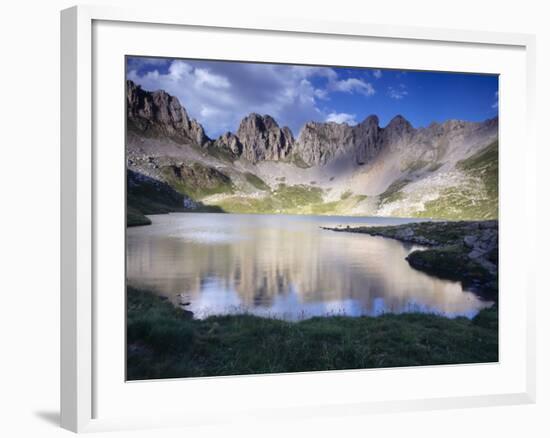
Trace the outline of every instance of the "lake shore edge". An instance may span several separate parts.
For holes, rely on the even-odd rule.
[[[418,249],[411,252],[406,258],[410,266],[425,273],[447,280],[460,281],[464,289],[474,292],[484,299],[498,301],[498,221],[493,220],[485,221],[420,222],[398,225],[385,226],[335,227],[321,227],[325,230],[340,232],[357,233],[394,239],[405,243],[423,246],[428,249]]]
[[[386,314],[378,316],[334,316],[318,317],[292,322],[244,314],[236,315],[212,316],[203,320],[194,319],[192,313],[178,307],[151,292],[127,287],[127,379],[131,380],[316,371],[475,363],[498,362],[498,310],[496,305],[481,311],[472,320],[464,317],[449,318],[433,314],[419,313]]]

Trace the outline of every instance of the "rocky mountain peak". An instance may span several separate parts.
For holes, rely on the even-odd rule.
[[[383,128],[383,142],[391,146],[395,146],[399,144],[406,145],[411,139],[415,132],[415,130],[408,120],[401,115],[397,115],[391,119],[387,126]]]
[[[146,91],[131,81],[127,81],[127,118],[129,130],[146,137],[167,138],[186,144],[203,146],[209,150],[218,149],[231,158],[241,158],[253,163],[264,161],[290,161],[291,156],[301,159],[308,166],[324,166],[337,159],[343,160],[349,164],[364,165],[371,163],[385,150],[402,154],[409,160],[430,160],[444,153],[452,153],[464,144],[480,144],[498,135],[498,117],[479,123],[455,120],[432,124],[428,127],[416,129],[401,115],[396,116],[382,129],[377,115],[370,115],[357,125],[351,126],[345,123],[327,122],[309,122],[305,124],[296,141],[289,127],[280,127],[274,117],[252,113],[243,118],[236,133],[227,132],[214,141],[210,140],[199,123],[191,119],[177,98],[161,90],[152,92]]]
[[[397,115],[393,117],[386,127],[385,129],[402,133],[406,132],[410,132],[414,131],[414,129],[408,120],[401,115]]]
[[[231,152],[235,156],[241,156],[243,148],[239,138],[234,134],[230,132],[226,132],[219,137],[214,143],[215,147],[223,150],[227,150]]]
[[[196,121],[190,119],[185,109],[180,103],[177,97],[171,95],[162,90],[152,92],[146,91],[132,81],[127,79],[127,119],[129,129],[137,131],[142,134],[153,136],[166,136],[179,141],[192,142],[204,147],[210,140],[206,135],[202,126]]]
[[[366,164],[374,158],[380,151],[383,145],[381,137],[381,130],[379,126],[379,118],[375,115],[370,115],[362,122],[354,127],[353,128],[353,139],[355,159],[356,163],[360,165]]]
[[[348,151],[353,143],[353,128],[344,123],[328,122],[308,122],[303,127],[298,138],[296,147],[298,153],[305,163],[311,166],[325,165],[333,158]]]
[[[365,118],[358,126],[361,125],[374,126],[378,127],[379,125],[379,119],[377,115],[372,114]]]
[[[292,133],[288,127],[280,128],[276,121],[269,115],[260,115],[255,113],[251,113],[242,120],[237,132],[237,136],[242,146],[242,156],[246,159],[254,163],[264,160],[270,160],[277,161],[285,158],[291,153],[294,143],[294,139]]]

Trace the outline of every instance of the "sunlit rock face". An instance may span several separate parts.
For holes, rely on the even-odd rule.
[[[154,136],[166,136],[181,140],[186,140],[202,146],[210,141],[206,135],[203,128],[197,121],[190,119],[185,108],[180,103],[178,99],[162,90],[151,92],[146,91],[128,79],[127,84],[127,120],[130,128],[135,130],[142,134]]]
[[[225,132],[227,133],[221,135],[218,139],[215,140],[214,144],[215,148],[228,151],[235,156],[241,156],[243,150],[243,146],[239,138],[234,134],[230,132]]]
[[[242,146],[242,157],[253,163],[260,161],[267,160],[277,161],[287,158],[291,153],[294,143],[293,135],[288,127],[280,128],[276,121],[269,115],[262,116],[253,112],[242,120],[237,132],[237,136]]]
[[[331,160],[348,152],[352,149],[354,140],[352,127],[344,123],[341,124],[333,122],[322,123],[314,122],[309,122],[303,128],[298,138],[296,147],[297,153],[303,160],[307,164],[311,166],[321,166],[325,165]]]

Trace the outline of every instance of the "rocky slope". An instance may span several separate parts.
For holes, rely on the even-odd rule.
[[[371,115],[357,125],[312,122],[306,123],[296,139],[288,127],[281,127],[271,116],[252,113],[242,120],[236,133],[227,132],[216,139],[210,139],[197,121],[191,119],[178,99],[161,90],[149,93],[129,80],[127,86],[127,157],[129,169],[165,184],[192,200],[222,208],[226,211],[250,212],[440,217],[450,219],[489,219],[498,217],[498,119],[492,119],[479,123],[451,120],[416,129],[402,116],[395,116],[387,126],[381,127],[377,116]],[[208,187],[201,187],[204,181],[208,182]]]

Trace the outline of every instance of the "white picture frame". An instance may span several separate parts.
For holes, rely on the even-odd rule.
[[[528,257],[519,262],[511,282],[521,288],[520,294],[502,302],[500,342],[517,342],[508,355],[494,366],[504,369],[509,361],[515,363],[513,369],[477,393],[466,388],[446,394],[444,390],[422,396],[397,390],[385,397],[376,394],[369,398],[354,397],[345,391],[331,398],[330,385],[353,386],[382,372],[376,370],[302,374],[277,377],[255,376],[208,379],[189,379],[188,389],[194,391],[238,391],[251,396],[261,385],[287,387],[299,385],[312,388],[323,380],[327,382],[326,396],[313,393],[292,404],[274,396],[272,405],[264,409],[247,404],[243,397],[233,400],[236,411],[226,412],[216,405],[207,412],[204,399],[198,398],[191,411],[189,406],[174,406],[169,411],[161,402],[146,416],[116,407],[124,405],[118,397],[157,397],[182,383],[175,380],[153,382],[147,387],[121,381],[119,387],[130,387],[130,393],[109,392],[109,382],[120,374],[109,375],[109,365],[98,352],[103,348],[105,323],[110,329],[123,331],[123,314],[117,306],[108,316],[103,310],[103,301],[97,299],[98,285],[110,282],[103,276],[101,252],[98,236],[102,235],[100,211],[97,207],[102,202],[103,184],[120,181],[102,162],[95,150],[97,139],[105,135],[96,125],[102,121],[97,107],[105,104],[97,91],[102,71],[94,62],[105,48],[97,23],[105,23],[109,33],[117,25],[147,28],[154,33],[183,29],[199,31],[204,35],[233,31],[252,39],[269,33],[270,38],[293,37],[335,38],[339,41],[383,41],[389,44],[408,44],[421,47],[455,45],[468,57],[468,51],[480,48],[501,53],[513,53],[517,75],[509,74],[510,78],[524,78],[525,82],[503,84],[516,90],[513,99],[501,94],[502,112],[511,120],[512,114],[521,117],[514,129],[503,129],[504,140],[522,138],[524,151],[533,152],[536,146],[533,135],[534,105],[534,36],[530,35],[379,25],[360,23],[319,22],[293,18],[285,19],[245,16],[238,19],[194,14],[186,10],[139,10],[94,6],[77,6],[61,12],[61,373],[61,426],[76,432],[186,425],[243,420],[247,418],[269,418],[275,415],[297,418],[303,417],[428,409],[531,403],[535,401],[535,345],[534,274],[531,270]],[[527,153],[516,176],[520,184],[500,193],[503,201],[501,211],[502,255],[512,247],[534,245],[535,225],[534,213],[521,209],[507,208],[506,196],[519,196],[526,202],[535,202],[534,153]],[[415,372],[414,379],[447,379],[450,372],[458,375],[463,369],[470,376],[494,371],[463,365],[449,368],[425,367],[420,370],[387,370],[384,375],[396,381],[407,381]],[[526,232],[516,239],[509,232],[519,221],[527,221]],[[113,43],[113,57],[125,51],[115,33],[107,35]],[[474,55],[468,66],[462,59],[454,59],[454,65],[469,72],[479,60]],[[504,159],[500,179],[505,183],[510,177]],[[513,312],[512,303],[520,314],[512,328],[509,316]],[[105,393],[114,399],[113,406],[105,407]],[[117,94],[123,96],[123,77]],[[124,233],[124,227],[120,226],[117,233]],[[502,73],[497,68],[490,73]],[[201,51],[200,41],[195,49]]]

